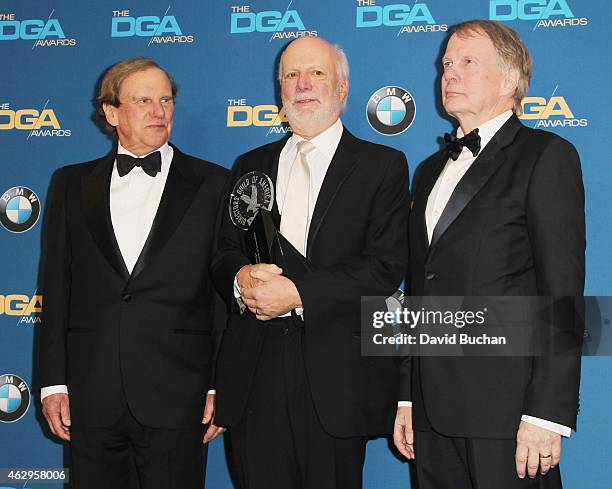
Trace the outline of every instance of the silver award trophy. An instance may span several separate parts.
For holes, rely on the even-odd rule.
[[[241,176],[235,184],[229,200],[229,211],[231,220],[235,226],[246,232],[245,238],[248,256],[253,263],[273,263],[272,254],[275,239],[278,232],[272,218],[271,212],[274,201],[274,188],[271,178],[263,172],[250,172]]]
[[[247,254],[252,263],[273,263],[283,269],[283,275],[291,278],[313,269],[312,265],[291,244],[279,231],[271,213],[274,203],[274,188],[271,178],[264,173],[255,171],[242,175],[235,184],[229,199],[229,214],[234,225],[245,232],[245,239]]]

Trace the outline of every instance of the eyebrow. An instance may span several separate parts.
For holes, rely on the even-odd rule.
[[[470,58],[478,60],[479,58],[477,55],[473,54],[466,54],[458,57],[458,59],[461,59]],[[453,61],[453,59],[447,56],[443,56],[441,59],[441,61],[447,61],[445,60],[452,61]]]
[[[131,97],[132,99],[151,98],[155,98],[155,96],[147,94],[141,94],[137,95],[132,95]],[[168,97],[172,98],[174,97],[170,94],[165,94],[158,97],[161,98],[168,98]]]
[[[325,71],[326,69],[324,65],[322,64],[313,64],[301,68],[295,67],[291,67],[287,66],[286,71],[299,71],[301,70],[308,71],[316,69],[318,70]]]

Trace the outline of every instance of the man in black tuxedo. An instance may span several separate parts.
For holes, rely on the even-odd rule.
[[[360,487],[367,437],[391,433],[397,392],[398,364],[394,358],[367,358],[360,355],[360,296],[388,296],[396,290],[406,272],[407,258],[408,178],[406,157],[399,151],[355,138],[338,119],[348,92],[348,64],[343,51],[319,38],[305,38],[291,42],[280,58],[279,73],[283,102],[293,134],[241,156],[235,165],[230,188],[245,174],[255,171],[268,175],[276,192],[271,213],[281,233],[311,265],[310,270],[283,270],[274,264],[251,264],[245,241],[245,233],[233,225],[225,208],[219,238],[219,254],[214,258],[213,275],[218,289],[233,309],[219,354],[217,369],[217,423],[230,428],[234,462],[241,485],[245,488],[351,489]],[[250,202],[255,192],[241,196]]]
[[[223,324],[223,308],[217,307],[208,269],[215,246],[216,212],[228,172],[217,166],[187,155],[168,143],[172,128],[176,84],[152,59],[136,58],[117,63],[104,75],[99,96],[101,113],[118,140],[111,152],[100,159],[59,169],[52,189],[43,283],[45,303],[40,349],[40,368],[42,409],[52,432],[72,446],[72,488],[202,488],[206,457],[204,444],[223,430],[214,425],[215,391],[209,393],[215,341]]]
[[[415,296],[578,296],[583,295],[585,238],[584,195],[579,158],[572,144],[553,134],[523,126],[517,117],[531,77],[531,57],[517,33],[501,23],[490,21],[471,21],[458,25],[449,40],[443,58],[442,99],[445,110],[459,122],[457,138],[446,135],[449,146],[423,162],[415,179],[410,225],[410,259],[411,293]],[[557,354],[528,357],[407,357],[402,364],[401,392],[394,434],[395,445],[408,458],[415,458],[420,488],[482,488],[561,487],[559,463],[562,436],[569,436],[576,423],[581,358],[575,351],[570,354]],[[570,317],[555,317],[556,322],[571,321]]]

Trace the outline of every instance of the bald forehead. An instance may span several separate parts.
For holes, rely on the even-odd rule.
[[[293,49],[297,49],[301,48],[308,49],[314,49],[327,50],[332,53],[333,47],[330,43],[323,39],[318,37],[305,37],[292,41],[288,46],[285,51],[286,52]]]
[[[307,38],[302,38],[291,42],[283,52],[281,60],[283,64],[298,63],[308,60],[316,60],[320,62],[328,61],[335,66],[337,62],[336,52],[333,46],[328,42],[323,39],[316,37],[311,37]]]

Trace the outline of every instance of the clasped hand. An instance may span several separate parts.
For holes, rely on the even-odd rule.
[[[273,264],[265,264],[248,265],[242,268],[237,275],[237,281],[240,288],[242,301],[257,318],[264,321],[279,317],[296,308],[302,307],[300,295],[294,283],[282,274],[282,269]]]

